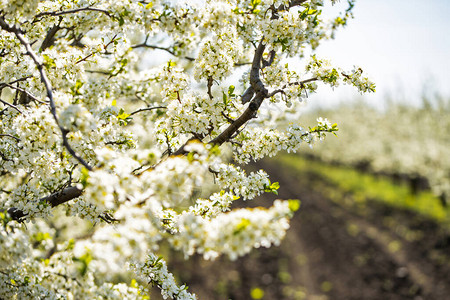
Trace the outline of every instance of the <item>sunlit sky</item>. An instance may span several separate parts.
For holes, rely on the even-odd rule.
[[[336,35],[336,39],[322,44],[317,51],[319,57],[330,58],[335,65],[349,70],[355,65],[361,66],[366,74],[377,83],[377,92],[368,96],[364,96],[366,101],[382,108],[388,95],[395,101],[407,102],[415,105],[420,103],[421,96],[424,92],[429,95],[437,92],[450,98],[450,0],[430,0],[426,1],[412,0],[357,0],[354,10],[355,18],[350,21],[346,28],[340,30]],[[340,87],[334,91],[326,87],[320,89],[318,93],[310,96],[309,103],[313,105],[329,106],[342,101],[350,101],[360,95],[352,89]],[[342,5],[347,1],[341,0]]]

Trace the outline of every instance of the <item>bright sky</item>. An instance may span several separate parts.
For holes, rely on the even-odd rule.
[[[346,28],[340,30],[337,34],[335,39],[320,46],[317,52],[319,57],[328,58],[337,66],[350,70],[355,65],[361,66],[366,74],[377,84],[377,93],[365,97],[366,101],[374,105],[383,107],[384,100],[390,95],[393,100],[415,104],[420,103],[424,89],[429,96],[437,92],[450,98],[450,0],[430,0],[426,1],[412,0],[357,0],[354,10],[355,18],[350,21]],[[333,92],[329,87],[320,88],[316,95],[311,95],[308,102],[314,106],[319,103],[327,107],[337,102],[355,99],[360,94],[352,89],[341,86]],[[342,5],[348,1],[341,0]]]

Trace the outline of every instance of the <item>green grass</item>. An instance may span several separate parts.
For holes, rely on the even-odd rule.
[[[313,174],[318,176],[323,179],[332,186],[332,189],[326,188],[327,195],[334,201],[343,204],[364,206],[367,201],[379,201],[394,207],[408,209],[437,221],[446,223],[450,222],[450,209],[443,206],[440,200],[429,191],[423,191],[416,194],[413,194],[408,185],[395,183],[390,178],[372,175],[358,171],[351,167],[337,166],[314,160],[306,160],[303,156],[295,155],[282,154],[277,157],[277,162],[284,168],[289,169],[300,175]],[[351,199],[341,196],[346,194],[352,194]],[[316,188],[324,191],[324,186],[316,186]],[[354,203],[347,203],[350,201]]]

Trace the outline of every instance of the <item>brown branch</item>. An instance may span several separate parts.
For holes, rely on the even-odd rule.
[[[213,98],[212,91],[213,79],[210,75],[207,80],[207,93],[210,99],[212,100]]]
[[[52,194],[46,197],[41,198],[38,202],[46,202],[53,207],[57,206],[80,196],[83,191],[75,186],[71,186],[66,188],[61,191]],[[6,210],[13,220],[20,221],[27,215],[21,210],[16,208],[10,208]]]
[[[251,89],[247,89],[241,98],[242,101],[245,95],[247,94],[257,93],[251,101],[248,107],[240,117],[238,118],[231,124],[219,135],[208,143],[213,144],[220,145],[227,141],[238,131],[240,127],[246,123],[255,116],[264,99],[268,97],[268,92],[261,80],[260,77],[261,62],[265,48],[265,46],[262,41],[264,39],[262,38],[255,52],[254,58],[252,64],[250,75],[250,79]],[[275,54],[271,52],[271,60],[273,63],[273,57]]]
[[[241,98],[241,103],[244,104],[248,102],[252,99],[254,95],[254,91],[251,85],[242,95]]]
[[[259,93],[265,90],[265,89],[264,85],[260,79],[261,60],[265,49],[265,44],[264,46],[263,41],[264,37],[263,37],[260,42],[255,52],[255,55],[252,64],[250,74],[250,83],[253,89],[256,93]]]
[[[208,143],[215,145],[220,145],[229,140],[234,133],[238,131],[240,127],[254,117],[260,106],[266,96],[263,92],[257,94],[243,114],[231,124],[218,136]]]
[[[62,21],[62,17],[60,17],[59,22],[58,24],[51,27],[48,31],[45,38],[41,44],[40,51],[43,51],[49,47],[54,44],[55,38],[56,33],[62,28],[58,25],[60,25]]]

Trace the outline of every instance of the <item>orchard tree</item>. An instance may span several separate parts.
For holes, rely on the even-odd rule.
[[[345,71],[332,67],[329,62],[310,55],[322,40],[332,38],[337,28],[344,26],[352,15],[353,1],[349,0],[342,12],[333,19],[324,20],[321,15],[324,0],[284,0],[160,1],[114,0],[0,0],[0,219],[0,294],[2,299],[147,299],[149,284],[158,286],[164,298],[181,299],[196,298],[182,285],[177,285],[163,258],[157,255],[160,243],[167,243],[187,257],[199,253],[206,259],[213,259],[223,254],[234,260],[256,248],[279,244],[289,226],[288,222],[299,205],[297,201],[275,201],[271,208],[229,209],[234,200],[250,200],[265,192],[276,192],[279,184],[271,182],[263,170],[247,174],[240,166],[284,150],[295,151],[302,144],[311,144],[338,128],[320,117],[317,124],[304,128],[297,123],[281,128],[276,123],[284,117],[274,111],[291,109],[316,90],[319,82],[335,87],[341,83],[353,85],[361,92],[375,91],[374,84],[362,76],[361,68]],[[298,70],[288,64],[293,57],[306,59],[305,69]]]

